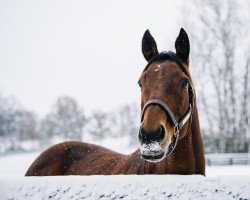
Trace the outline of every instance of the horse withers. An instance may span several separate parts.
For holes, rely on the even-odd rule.
[[[142,41],[142,52],[148,63],[144,69],[139,79],[138,83],[141,88],[141,107],[142,111],[139,135],[140,148],[130,155],[126,155],[120,154],[103,147],[86,143],[73,141],[61,143],[53,146],[44,152],[35,160],[26,173],[26,176],[78,175],[104,175],[127,174],[200,174],[205,175],[205,161],[203,145],[200,131],[198,115],[193,84],[189,69],[189,56],[190,48],[188,36],[184,29],[181,29],[175,43],[176,52],[165,52],[159,53],[154,39],[148,30],[144,33]]]

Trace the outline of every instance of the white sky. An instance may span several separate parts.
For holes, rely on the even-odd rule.
[[[139,0],[125,0],[121,1],[111,0],[81,0],[77,1],[61,0],[21,0],[0,0],[0,94],[5,96],[14,95],[21,103],[25,107],[36,112],[41,116],[47,113],[59,95],[69,95],[76,99],[86,112],[99,109],[109,111],[123,104],[140,101],[140,91],[137,85],[138,78],[146,63],[141,52],[141,41],[144,31],[148,28],[156,40],[160,51],[174,49],[174,43],[180,29],[183,25],[179,22],[181,18],[180,0],[178,4],[173,1],[159,0],[155,1]]]

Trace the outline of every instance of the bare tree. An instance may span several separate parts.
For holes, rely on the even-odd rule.
[[[113,136],[114,120],[113,116],[114,117],[112,113],[107,113],[100,111],[94,111],[89,119],[87,131],[93,136],[93,138],[97,140],[101,140],[107,137]]]
[[[81,140],[84,125],[86,120],[82,110],[78,105],[76,101],[72,98],[67,96],[62,96],[64,97],[59,97],[56,102],[52,107],[51,112],[42,120],[41,125],[41,133],[43,134],[43,138],[51,137],[53,136],[57,136],[61,137],[65,139],[72,139]]]
[[[38,121],[36,115],[32,112],[24,110],[18,110],[15,112],[16,124],[18,133],[17,134],[17,139],[18,141],[33,140],[38,140],[40,139],[40,135],[38,129]]]
[[[117,136],[129,136],[130,138],[130,145],[136,145],[138,142],[138,140],[137,140],[140,123],[140,114],[139,105],[138,105],[135,103],[130,103],[132,104],[128,104],[120,108],[119,109],[116,116],[116,121],[118,128]]]
[[[91,116],[89,118],[87,128],[87,132],[91,134],[94,138],[94,139],[99,140],[105,139],[107,137],[112,137],[118,139],[123,137],[127,137],[131,140],[129,141],[130,145],[134,145],[137,144],[137,139],[140,122],[139,120],[140,114],[139,107],[136,103],[132,103],[120,107],[116,109],[112,112],[108,112],[106,113],[101,111],[97,111],[93,112]]]
[[[19,103],[14,99],[9,97],[5,98],[0,96],[0,152],[5,152],[3,151],[22,149],[22,145],[21,143],[26,140],[38,140],[39,138],[38,126],[38,122],[37,118],[34,113],[28,111],[21,107]]]
[[[250,55],[249,53],[247,60],[244,71],[243,88],[243,93],[241,101],[241,108],[240,115],[239,126],[240,132],[239,130],[240,137],[238,137],[239,141],[238,139],[236,148],[242,151],[247,152],[249,147],[248,148],[249,140],[249,133],[247,133],[247,131],[250,127],[249,118],[249,99],[250,101],[249,95],[250,91],[249,82],[250,64]]]
[[[197,85],[197,93],[200,98],[199,105],[202,109],[203,121],[209,122],[206,128],[207,136],[213,137],[218,141],[217,146],[219,152],[246,152],[248,148],[246,144],[246,127],[248,123],[248,105],[249,97],[248,92],[249,60],[243,59],[237,59],[246,50],[242,44],[244,30],[242,25],[245,21],[240,14],[241,5],[232,0],[222,1],[207,0],[203,1],[194,1],[194,10],[197,15],[192,16],[192,22],[186,23],[194,30],[192,38],[193,42],[192,58],[193,66],[198,72],[195,77],[199,82]]]

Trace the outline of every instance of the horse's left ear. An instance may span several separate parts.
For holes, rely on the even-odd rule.
[[[187,34],[183,28],[182,29],[181,27],[180,32],[176,40],[175,45],[176,51],[176,55],[184,62],[188,63],[190,50],[190,46],[189,39]]]

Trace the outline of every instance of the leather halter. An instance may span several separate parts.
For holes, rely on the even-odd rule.
[[[189,85],[189,89],[188,87],[189,97],[189,107],[185,114],[181,118],[178,123],[174,116],[173,112],[171,110],[162,100],[158,99],[152,99],[147,102],[146,103],[143,108],[141,114],[141,122],[143,121],[144,115],[147,108],[151,105],[157,105],[162,109],[163,109],[166,114],[171,125],[173,126],[174,130],[174,138],[172,142],[170,144],[166,152],[166,155],[170,155],[174,150],[176,148],[179,137],[179,133],[180,129],[184,126],[186,122],[190,119],[190,124],[191,124],[193,105],[194,107],[194,97],[193,88],[190,82]],[[176,62],[182,70],[184,73],[188,75],[186,69],[178,58],[175,53],[171,52],[167,52],[166,55],[168,60],[172,60]]]

